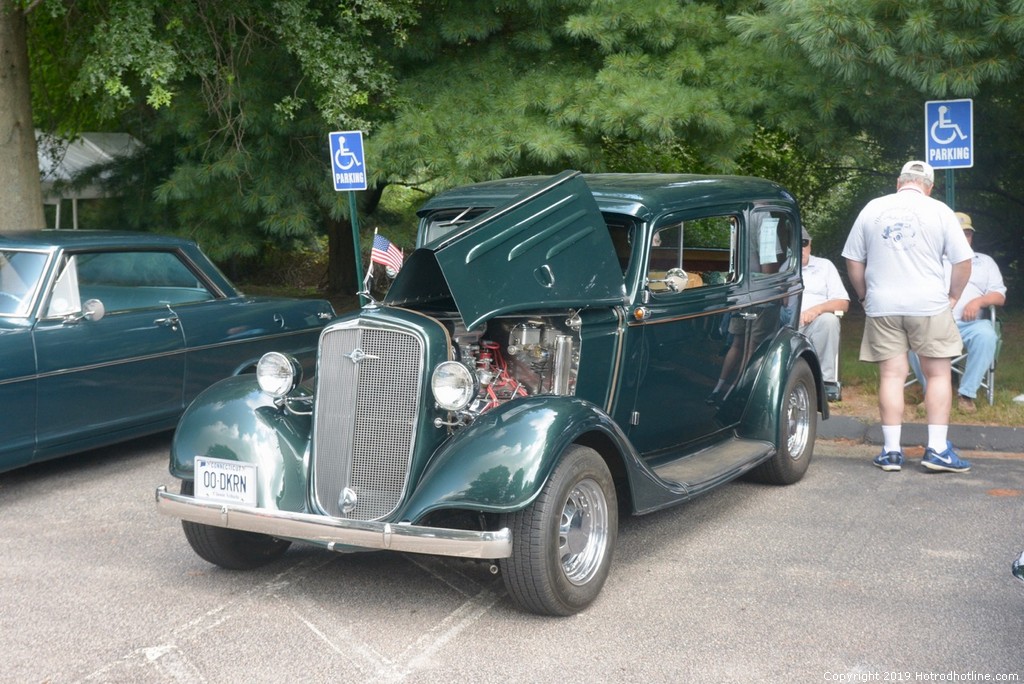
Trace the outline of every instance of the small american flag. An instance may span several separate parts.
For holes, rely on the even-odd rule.
[[[396,272],[400,270],[404,259],[402,251],[398,248],[386,238],[379,234],[375,234],[371,252],[371,263],[377,263],[382,265],[390,271]]]

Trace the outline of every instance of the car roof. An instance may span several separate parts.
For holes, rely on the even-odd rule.
[[[641,173],[637,174],[605,173],[601,174],[584,174],[584,179],[602,210],[623,213],[646,219],[657,213],[690,207],[697,203],[704,205],[727,204],[753,200],[775,200],[789,205],[795,202],[791,194],[776,182],[754,177],[714,175]],[[529,176],[482,182],[441,192],[422,206],[418,212],[421,217],[438,209],[469,207],[493,207],[500,206],[541,186],[552,178],[551,176]]]
[[[178,248],[193,245],[193,241],[182,238],[152,233],[123,231],[85,230],[63,230],[48,229],[44,230],[0,232],[0,247],[47,250],[58,249],[115,248],[129,246],[133,248]]]

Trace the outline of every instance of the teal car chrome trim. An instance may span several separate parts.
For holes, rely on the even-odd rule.
[[[603,408],[606,413],[611,411],[616,400],[620,374],[624,351],[624,329],[626,321],[626,313],[622,307],[615,307],[613,311],[617,321],[611,368],[611,380],[609,384]]]
[[[332,547],[337,546],[468,558],[499,559],[510,557],[512,550],[512,534],[507,528],[491,531],[474,531],[368,521],[355,521],[308,514],[275,510],[271,516],[262,508],[200,500],[193,497],[170,493],[162,486],[156,490],[157,510],[162,514],[201,524],[289,539],[298,539]]]
[[[0,379],[0,385],[35,379],[40,379],[117,366],[168,357],[186,356],[190,353],[213,349],[221,349],[227,347],[250,343],[246,339],[216,344],[210,344],[186,349],[114,360],[106,362],[63,369],[32,375],[4,379]],[[262,340],[277,340],[304,335],[305,331],[301,330],[271,335],[261,335]],[[312,351],[316,346],[310,345],[306,351]]]

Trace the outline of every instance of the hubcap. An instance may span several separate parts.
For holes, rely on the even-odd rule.
[[[811,412],[810,397],[806,386],[801,382],[795,386],[789,396],[786,408],[787,440],[787,450],[790,457],[795,460],[802,456],[807,445],[810,430]]]
[[[559,558],[565,576],[573,585],[581,585],[592,579],[599,568],[608,543],[609,514],[607,501],[598,483],[591,479],[584,479],[573,487],[564,504],[559,527]]]

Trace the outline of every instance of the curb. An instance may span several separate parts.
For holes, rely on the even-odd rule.
[[[951,442],[959,449],[977,451],[991,451],[1024,453],[1024,428],[975,425],[950,425],[948,435]],[[829,419],[818,423],[817,434],[818,439],[832,440],[841,439],[881,446],[883,441],[880,423],[869,424],[854,418],[842,416],[833,416]],[[927,440],[927,425],[916,423],[904,423],[902,429],[903,441],[907,444],[925,444]]]

